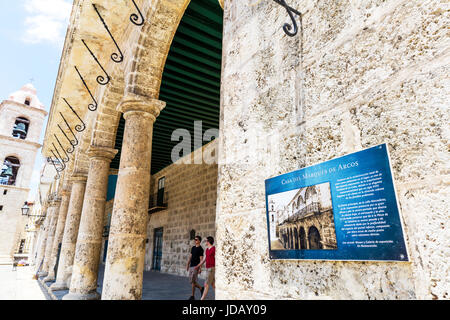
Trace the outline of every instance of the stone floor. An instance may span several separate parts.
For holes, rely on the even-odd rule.
[[[17,267],[15,272],[12,269],[12,265],[0,265],[0,300],[46,300],[47,298],[43,291],[40,288],[38,281],[33,279],[33,268],[29,267]]]
[[[191,294],[191,288],[188,277],[185,277],[172,275],[151,271],[144,272],[143,289],[143,295],[142,300],[187,300]],[[51,291],[50,293],[52,299],[59,300],[69,292],[67,291]],[[98,292],[101,293],[104,273],[104,265],[102,265],[99,270],[98,285]],[[215,295],[214,290],[210,289],[206,300],[215,300]],[[196,288],[196,299],[200,299],[200,291]],[[45,285],[47,289],[54,282],[46,282]],[[199,284],[203,285],[204,280],[199,280]],[[43,283],[43,278],[40,278],[40,282]]]

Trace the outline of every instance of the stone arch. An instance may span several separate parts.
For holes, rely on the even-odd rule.
[[[0,175],[0,184],[13,186],[15,185],[17,180],[18,174],[21,164],[19,157],[12,155],[10,155],[6,157],[5,158],[1,168]]]
[[[110,148],[114,148],[115,144],[117,131],[122,113],[116,110],[123,97],[125,85],[122,68],[116,67],[113,73],[111,83],[102,93],[98,109],[96,114],[93,132],[92,133],[92,145]]]
[[[322,249],[321,236],[319,230],[314,226],[309,227],[308,236],[309,249],[313,250]]]
[[[23,115],[16,117],[12,134],[13,137],[25,140],[28,134],[29,129],[30,125],[31,122],[27,116],[21,116]]]
[[[290,241],[289,236],[289,232],[290,231],[286,230],[286,241],[287,239],[286,245],[286,249],[289,249],[289,245]]]
[[[118,108],[119,104],[130,96],[134,99],[137,95],[143,99],[158,99],[160,87],[166,60],[174,37],[185,11],[191,0],[178,0],[174,1],[154,0],[147,12],[145,18],[146,22],[141,30],[135,47],[133,51],[133,55],[124,68],[122,64],[115,65],[111,75],[111,83],[99,92],[100,97],[98,109],[90,143],[96,146],[114,148],[116,140],[117,131],[122,113]]]
[[[299,242],[298,231],[296,227],[294,229],[294,247],[297,251],[299,248]]]
[[[318,194],[316,189],[315,186],[311,186],[307,188],[305,194],[305,203],[309,204],[310,203],[316,201],[317,199]]]
[[[303,195],[299,195],[297,199],[297,206],[295,207],[299,208],[301,206],[299,205],[305,202],[302,196]]]
[[[293,232],[292,227],[289,232],[290,232],[290,244],[289,242],[290,246],[290,249],[293,249],[294,247],[294,243]]]
[[[306,235],[304,227],[303,226],[299,228],[299,239],[300,249],[307,249]]]
[[[286,250],[287,247],[288,239],[286,234],[284,230],[282,234],[283,241],[283,245]]]
[[[131,68],[126,79],[125,95],[130,94],[154,99],[158,99],[162,76],[166,60],[168,54],[175,34],[186,9],[191,0],[179,0],[175,1],[157,0],[154,6],[154,10],[149,10],[147,17],[147,22],[142,29],[139,39],[134,52],[134,56],[130,64]]]

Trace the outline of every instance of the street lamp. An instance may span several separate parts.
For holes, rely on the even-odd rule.
[[[23,207],[21,208],[22,212],[22,216],[29,216],[29,212],[30,208],[28,205],[28,202],[25,202]]]

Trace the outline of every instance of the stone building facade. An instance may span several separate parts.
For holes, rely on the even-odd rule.
[[[165,176],[165,188],[168,197],[167,209],[150,215],[147,234],[149,240],[146,253],[146,270],[153,269],[155,243],[154,239],[155,229],[163,228],[161,272],[187,276],[186,265],[190,253],[190,249],[194,245],[193,236],[201,236],[203,240],[201,244],[205,249],[206,237],[210,236],[215,237],[216,200],[217,196],[217,164],[197,164],[193,163],[187,164],[183,163],[184,159],[180,160],[152,176],[152,190],[157,190],[159,180]],[[214,141],[209,145],[205,146],[201,151],[208,152],[216,146],[218,141]],[[194,157],[193,153],[185,157]],[[200,277],[206,276],[203,273]]]
[[[285,207],[278,211],[276,230],[276,234],[271,234],[271,239],[278,238],[282,245],[286,249],[304,250],[321,249],[337,249],[337,243],[330,189],[329,183],[299,189],[292,199]]]
[[[27,219],[21,216],[21,209],[27,199],[30,188],[30,183],[36,157],[40,146],[39,141],[42,128],[47,113],[37,97],[37,91],[30,83],[12,94],[0,104],[0,163],[2,167],[0,173],[0,256],[7,260],[20,250],[22,254],[27,247],[27,239],[25,229]]]
[[[145,271],[153,270],[176,275],[187,276],[186,265],[193,242],[193,236],[201,236],[204,241],[200,244],[205,248],[206,236],[215,236],[216,200],[217,196],[217,164],[195,164],[194,157],[198,155],[193,153],[182,158],[151,177],[150,199],[145,255]],[[107,201],[105,206],[104,227],[105,231],[100,259],[100,263],[106,264],[108,235],[114,203],[114,198]],[[158,184],[161,179],[165,179],[164,207],[158,207],[156,203]],[[218,141],[214,141],[202,148],[199,154],[214,153]],[[155,234],[162,237],[158,244]],[[206,274],[202,273],[199,278],[203,278]],[[161,234],[156,233],[161,230]]]
[[[58,287],[71,289],[66,299],[98,299],[97,280],[106,214],[108,181],[112,164],[117,163],[117,180],[112,207],[102,299],[141,299],[143,271],[151,265],[155,230],[162,231],[161,271],[181,274],[190,230],[215,234],[217,246],[216,267],[217,299],[448,299],[448,167],[448,70],[450,59],[445,27],[450,22],[445,4],[440,1],[336,1],[292,0],[288,5],[301,11],[301,18],[296,15],[297,35],[290,38],[281,27],[290,20],[285,8],[273,1],[221,1],[223,18],[217,13],[218,3],[212,0],[135,1],[145,21],[141,27],[129,22],[130,14],[138,12],[132,4],[127,11],[123,4],[99,0],[96,9],[88,1],[76,0],[64,49],[43,150],[44,156],[50,156],[52,135],[59,132],[60,111],[71,125],[63,131],[67,134],[82,120],[86,128],[75,135],[79,143],[62,178],[59,198],[50,199],[45,225],[54,226],[60,216],[66,216],[60,266],[66,272],[56,275]],[[265,179],[379,144],[388,143],[410,261],[406,263],[334,261],[279,261],[269,259],[265,193]],[[218,121],[217,166],[176,166],[166,161],[170,154],[171,128],[189,126],[194,120]],[[149,202],[164,175],[168,198],[168,208],[149,215]],[[96,57],[111,79],[107,85],[94,84],[101,70],[81,41],[87,34]],[[54,227],[48,229],[49,261],[54,261]],[[220,86],[220,114],[207,107],[216,103],[214,83]],[[219,46],[221,51],[219,79],[214,69]],[[124,61],[117,63],[111,60],[111,53],[118,53],[120,48]],[[78,79],[74,66],[79,67],[90,91]],[[96,18],[99,11],[108,27],[109,35]],[[222,34],[210,26],[219,21],[224,24]],[[73,108],[71,113],[62,98],[69,100]],[[206,11],[208,19],[194,19]],[[96,109],[89,111],[88,105],[97,102]],[[221,45],[211,39],[222,36]],[[157,163],[159,171],[152,171],[152,164]],[[117,47],[109,37],[115,35]],[[218,179],[215,191],[213,175]],[[48,273],[49,262],[42,271]]]

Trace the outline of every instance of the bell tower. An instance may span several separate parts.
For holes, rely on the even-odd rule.
[[[21,215],[21,208],[27,200],[30,189],[30,184],[37,153],[41,146],[39,142],[41,132],[47,113],[37,96],[37,92],[32,84],[27,84],[17,91],[11,94],[8,99],[1,102],[0,107],[0,264],[8,262],[19,249],[24,220]]]

